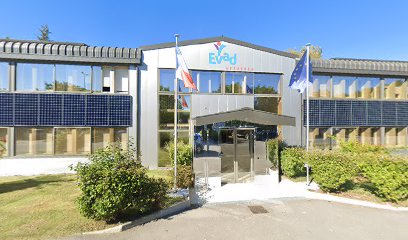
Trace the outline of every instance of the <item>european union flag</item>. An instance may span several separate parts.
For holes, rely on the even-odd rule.
[[[290,82],[289,85],[290,88],[298,90],[301,94],[305,90],[308,84],[307,83],[307,73],[306,59],[307,51],[305,51],[305,52],[298,63],[297,64],[291,76]],[[309,59],[309,84],[313,82],[312,69],[312,65],[310,57]]]

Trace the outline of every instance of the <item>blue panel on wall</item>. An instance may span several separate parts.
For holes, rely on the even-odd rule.
[[[398,102],[397,105],[397,124],[400,126],[408,126],[408,102]]]
[[[67,94],[63,95],[63,125],[70,126],[85,126],[85,111],[86,113],[85,104],[85,95],[76,95]]]
[[[60,94],[40,94],[39,97],[39,125],[44,126],[53,126],[62,125],[62,95]]]
[[[321,100],[320,107],[320,126],[334,126],[335,124],[335,101],[329,100]]]
[[[351,124],[355,126],[366,126],[367,124],[367,110],[366,106],[367,102],[365,101],[352,101],[352,115]]]
[[[109,125],[112,126],[131,126],[132,124],[132,97],[130,96],[110,96],[109,99]]]
[[[109,124],[108,100],[109,96],[103,95],[87,95],[86,100],[87,113],[86,116],[86,125],[91,126],[108,126]]]
[[[345,100],[340,100],[342,101],[336,100],[336,126],[350,126],[351,124],[351,101]]]
[[[1,95],[0,93],[0,125],[5,126],[11,126],[14,124],[13,117],[13,94],[2,93]]]
[[[381,104],[383,104],[382,119],[382,125],[385,126],[393,126],[397,125],[396,112],[396,102],[391,102],[385,101]]]
[[[38,98],[38,94],[15,94],[14,123],[16,125],[20,125],[37,126],[38,124],[38,109],[39,105]]]
[[[367,101],[367,125],[370,126],[380,126],[382,122],[382,102],[378,101]]]

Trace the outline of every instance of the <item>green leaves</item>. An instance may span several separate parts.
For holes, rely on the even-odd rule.
[[[285,175],[289,177],[293,177],[304,176],[306,173],[306,169],[305,171],[304,165],[307,161],[306,156],[306,151],[302,148],[287,148],[282,151],[282,170],[284,174]]]
[[[131,147],[123,149],[118,145],[111,145],[103,149],[99,150],[90,156],[90,163],[80,163],[73,168],[77,173],[81,194],[77,201],[81,214],[87,217],[99,220],[112,221],[116,220],[127,211],[130,210],[142,213],[160,208],[164,201],[169,185],[164,180],[151,178],[147,176],[147,170],[143,167],[135,150]]]

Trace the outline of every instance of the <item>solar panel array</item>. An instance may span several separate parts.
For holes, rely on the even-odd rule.
[[[0,93],[0,126],[132,126],[132,96],[119,96],[80,94],[42,94],[8,93]]]
[[[320,100],[314,99],[309,102],[310,109],[309,116],[310,120],[309,124],[313,127],[345,126],[408,126],[408,101],[375,101],[353,100]],[[304,125],[306,125],[306,101],[304,104]]]

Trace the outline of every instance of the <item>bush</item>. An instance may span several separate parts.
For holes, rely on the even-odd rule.
[[[282,157],[281,161],[283,174],[289,177],[293,177],[304,176],[306,175],[306,170],[304,166],[304,165],[306,161],[306,151],[302,148],[286,148],[286,149],[282,151],[281,158]]]
[[[191,145],[187,144],[182,141],[178,141],[177,146],[177,164],[180,165],[186,166],[190,166],[192,165],[193,153]],[[174,142],[170,142],[166,145],[166,149],[169,154],[170,159],[174,159]],[[174,166],[174,161],[172,161],[172,165]]]
[[[177,187],[182,188],[188,188],[192,187],[194,182],[194,178],[192,168],[193,154],[191,145],[185,143],[180,140],[177,144],[177,164],[178,162],[177,169]],[[169,156],[173,161],[174,156],[174,143],[170,143],[166,146]],[[174,177],[174,170],[171,175]],[[171,165],[174,166],[174,160]]]
[[[277,139],[271,139],[266,142],[267,146],[268,156],[268,158],[272,165],[273,170],[278,168],[278,160],[281,156],[281,153],[283,149],[287,146],[285,142],[281,140]]]
[[[360,163],[360,168],[363,176],[367,178],[367,180],[373,184],[375,193],[378,196],[386,200],[396,202],[403,201],[408,199],[408,163],[407,159],[405,159],[393,156],[367,154],[364,159]]]
[[[313,177],[314,181],[318,184],[323,191],[333,192],[342,190],[345,184],[350,181],[356,176],[357,172],[357,167],[354,160],[354,156],[352,154],[346,153],[339,151],[328,151],[316,150],[308,153],[308,162],[312,168]]]
[[[341,141],[339,142],[340,150],[344,152],[356,153],[360,154],[361,153],[373,152],[382,153],[380,152],[384,153],[386,152],[384,147],[375,145],[367,144],[362,144],[359,142],[355,140],[349,140],[347,141]]]
[[[127,151],[122,149],[117,145],[111,145],[103,149],[99,150],[90,156],[90,163],[79,163],[73,168],[77,173],[81,194],[77,200],[81,214],[86,217],[98,220],[112,221],[116,220],[122,215],[129,211],[140,213],[148,212],[159,208],[163,205],[169,185],[164,180],[151,178],[147,176],[147,170],[141,164],[135,150],[130,146]]]

